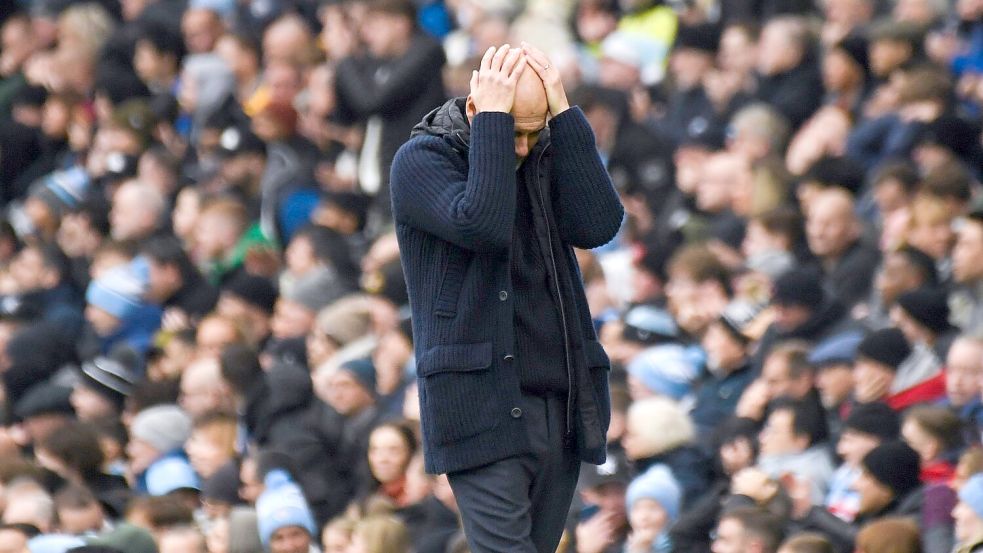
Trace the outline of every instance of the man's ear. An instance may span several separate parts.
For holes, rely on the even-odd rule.
[[[477,113],[477,109],[474,103],[472,95],[469,94],[466,100],[466,115],[468,119],[469,123],[473,120]]]

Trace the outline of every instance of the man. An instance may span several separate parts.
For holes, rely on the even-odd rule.
[[[197,418],[211,411],[232,411],[234,407],[231,390],[222,376],[220,362],[217,357],[202,357],[195,361],[185,369],[181,376],[178,403],[192,418]]]
[[[151,238],[141,249],[144,261],[137,263],[140,268],[146,267],[149,286],[146,295],[147,299],[164,307],[165,311],[165,318],[180,318],[189,322],[196,322],[212,310],[217,302],[218,291],[204,279],[182,247],[180,240],[171,236]]]
[[[861,243],[862,225],[856,215],[854,202],[849,193],[844,190],[831,189],[820,193],[811,201],[806,214],[806,235],[810,251],[816,257],[823,275],[823,285],[827,292],[848,308],[863,300],[869,293],[879,258],[878,250]]]
[[[589,125],[580,109],[570,109],[558,72],[542,52],[530,46],[511,50],[508,45],[486,51],[479,70],[472,73],[470,97],[455,99],[428,115],[413,138],[396,154],[392,174],[393,213],[412,309],[426,466],[429,473],[447,472],[456,496],[473,552],[555,551],[582,461],[604,463],[609,409],[606,354],[596,340],[572,247],[595,248],[610,241],[619,229],[624,211],[597,152]]]
[[[820,105],[821,95],[814,92],[822,89],[822,80],[819,68],[811,53],[812,49],[808,24],[805,20],[790,15],[772,18],[762,30],[759,46],[757,68],[759,75],[756,99],[771,105],[787,118],[793,129],[798,128]]]
[[[975,332],[983,329],[983,264],[979,263],[983,255],[983,209],[977,209],[970,212],[958,226],[956,243],[952,253],[952,278],[957,287],[949,298],[951,322],[966,332]]]
[[[826,425],[822,413],[818,413],[812,406],[803,401],[786,398],[781,398],[774,402],[759,437],[760,453],[757,467],[772,477],[777,478],[790,474],[809,483],[814,503],[821,503],[825,495],[834,469],[827,449],[823,441],[826,436]]]
[[[871,451],[882,443],[898,439],[900,431],[900,418],[889,406],[882,403],[868,403],[855,406],[844,423],[843,430],[836,444],[836,453],[843,461],[833,474],[824,504],[829,512],[848,522],[852,522],[858,514],[860,498],[854,486],[862,471],[861,461]]]
[[[166,529],[160,534],[159,541],[159,553],[207,553],[205,538],[199,529],[189,526],[175,526]]]
[[[959,501],[952,512],[955,527],[956,551],[960,553],[969,553],[980,551],[983,546],[983,475],[977,474],[970,478],[959,490]]]
[[[945,366],[945,381],[946,397],[939,403],[948,407],[958,414],[966,426],[967,432],[975,435],[966,443],[973,443],[983,428],[983,403],[981,403],[981,377],[983,377],[983,340],[970,335],[962,335],[955,340],[949,350]]]
[[[112,197],[112,206],[110,212],[111,235],[114,240],[138,242],[148,238],[158,231],[163,221],[163,215],[167,208],[165,198],[155,189],[138,181],[128,181],[120,186]]]
[[[712,545],[712,553],[775,553],[782,539],[783,531],[781,521],[771,514],[756,507],[740,507],[723,514],[717,527]]]
[[[338,65],[335,84],[341,112],[366,122],[366,133],[360,156],[358,179],[363,191],[377,196],[375,209],[387,219],[390,209],[388,182],[394,155],[415,123],[430,110],[446,99],[441,72],[445,62],[443,50],[439,44],[418,28],[415,4],[408,0],[375,0],[366,3],[368,8],[360,33],[367,47],[369,56],[349,56]]]
[[[923,287],[932,287],[938,284],[938,276],[935,261],[928,255],[920,250],[911,246],[905,246],[886,254],[876,275],[870,301],[866,310],[865,324],[871,328],[882,328],[890,325],[889,312],[903,293]]]

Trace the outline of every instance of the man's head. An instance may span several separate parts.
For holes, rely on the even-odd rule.
[[[10,264],[9,275],[16,283],[17,291],[21,293],[33,291],[39,289],[51,289],[60,285],[67,268],[67,261],[65,257],[57,247],[38,244],[26,247],[19,252]]]
[[[750,167],[747,160],[742,156],[726,153],[719,153],[711,156],[707,162],[696,191],[696,204],[701,211],[709,213],[718,213],[729,209],[732,202],[736,179],[742,176],[750,177]]]
[[[199,417],[210,411],[232,408],[232,393],[222,376],[221,366],[217,357],[204,357],[197,360],[186,368],[181,378],[180,386],[179,405],[193,418]]]
[[[54,505],[59,523],[59,532],[75,535],[81,535],[91,532],[98,532],[102,530],[105,523],[105,514],[102,506],[92,492],[84,486],[71,484],[65,487],[54,496]]]
[[[375,369],[370,360],[366,359],[356,359],[343,364],[331,374],[328,380],[329,390],[327,400],[332,407],[344,416],[350,416],[358,413],[374,404],[376,399],[376,378]]]
[[[934,260],[925,253],[918,249],[910,246],[905,246],[886,255],[875,280],[875,285],[885,306],[892,306],[900,295],[923,286],[931,286],[937,283],[937,272]]]
[[[259,524],[259,533],[263,543],[271,553],[307,553],[309,549],[316,531],[312,514],[300,488],[291,478],[287,472],[281,469],[273,469],[267,473],[264,479],[264,490],[257,499],[256,508]]]
[[[850,194],[844,190],[829,189],[818,194],[808,209],[806,224],[806,235],[810,250],[815,255],[821,259],[835,260],[845,253],[848,248],[858,239],[862,231],[862,227],[854,212],[854,203]]]
[[[722,516],[717,527],[711,550],[715,553],[775,553],[782,539],[782,522],[773,515],[757,507],[741,507],[725,512]]]
[[[898,415],[890,407],[883,403],[876,402],[856,405],[845,422],[839,439],[836,445],[836,451],[848,466],[860,467],[862,459],[881,443],[898,439],[900,430],[900,421]]]
[[[169,299],[194,276],[196,269],[178,239],[173,237],[159,237],[148,240],[140,250],[146,260],[149,278],[149,286],[145,297],[161,305]]]
[[[775,398],[786,396],[798,399],[802,399],[812,390],[814,382],[814,366],[807,361],[810,349],[808,345],[800,342],[786,342],[777,346],[770,351],[764,362],[761,372],[761,378],[768,387],[769,397]]]
[[[814,368],[815,374],[815,385],[819,393],[823,406],[829,409],[836,409],[846,401],[853,394],[853,368],[857,347],[863,338],[862,332],[846,332],[831,337],[822,341],[811,351],[807,360]]]
[[[219,14],[211,9],[203,8],[189,8],[182,17],[181,28],[185,46],[189,52],[194,54],[211,52],[224,31],[224,25]]]
[[[772,293],[771,304],[775,311],[775,318],[774,325],[783,332],[789,332],[804,325],[825,300],[824,293],[819,283],[819,275],[807,269],[793,269],[780,276],[775,282]]]
[[[983,279],[983,263],[978,262],[983,256],[983,212],[974,211],[959,224],[956,243],[952,253],[953,266],[952,271],[954,280],[960,284],[971,284]]]
[[[546,95],[545,86],[535,71],[528,65],[520,75],[516,86],[515,97],[511,112],[514,119],[515,131],[515,152],[517,159],[517,164],[522,162],[536,145],[540,133],[546,126],[549,108]],[[470,122],[477,113],[473,98],[469,96],[467,100],[467,115]]]
[[[810,408],[805,402],[787,398],[782,398],[772,403],[772,408],[759,437],[761,456],[771,456],[795,454],[803,452],[814,444],[824,431],[825,422],[821,419],[822,415],[815,409]]]
[[[417,28],[416,4],[409,0],[372,0],[366,3],[368,9],[361,28],[361,36],[371,54],[378,58],[393,58],[403,55],[410,45],[411,40]]]
[[[865,337],[858,346],[854,375],[854,380],[856,387],[855,399],[862,403],[880,400],[883,397],[869,397],[865,394],[876,392],[876,388],[870,390],[862,384],[885,380],[892,382],[897,371],[901,364],[911,354],[911,348],[904,335],[899,329],[892,327],[876,331]]]
[[[137,181],[129,181],[120,186],[113,196],[110,214],[111,232],[112,238],[116,240],[139,240],[147,237],[161,224],[161,217],[166,208],[166,200],[159,192],[150,186]]]
[[[947,397],[952,405],[959,407],[966,405],[980,398],[981,388],[981,377],[983,377],[983,340],[966,335],[960,337],[953,342],[948,352],[945,365],[946,391]]]
[[[918,453],[902,441],[892,441],[881,444],[868,453],[862,460],[862,473],[854,485],[854,489],[860,494],[860,514],[874,514],[880,512],[894,501],[903,497],[920,486],[920,461]]]
[[[799,64],[808,51],[810,40],[808,25],[801,18],[790,16],[780,16],[770,20],[762,30],[759,47],[757,68],[760,73],[767,76],[776,75],[790,70]]]

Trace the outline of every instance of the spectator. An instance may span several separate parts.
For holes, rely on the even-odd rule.
[[[201,531],[193,527],[176,527],[165,530],[158,538],[159,545],[158,549],[160,553],[207,553],[205,537],[202,535]]]
[[[857,535],[857,550],[866,553],[886,552],[888,551],[900,553],[920,553],[923,549],[919,539],[919,527],[910,520],[886,518],[866,525]]]
[[[673,476],[664,466],[654,465],[631,482],[626,497],[629,520],[632,529],[625,550],[632,552],[671,552],[672,545],[668,532],[669,527],[674,523],[679,514],[681,491]]]
[[[152,239],[145,244],[141,252],[145,257],[149,284],[146,298],[161,305],[166,311],[165,317],[191,321],[198,320],[213,309],[217,301],[218,291],[206,282],[183,249],[179,240],[172,237]]]
[[[979,549],[979,545],[983,539],[983,516],[980,512],[983,508],[982,496],[983,488],[983,476],[978,475],[970,478],[958,491],[959,501],[952,513],[955,525],[956,551],[964,551],[971,552]]]
[[[979,429],[981,392],[979,376],[983,370],[983,357],[977,354],[983,353],[983,344],[977,339],[962,335],[953,342],[946,360],[945,367],[946,397],[941,403],[957,413],[964,425],[964,434],[974,435]]]
[[[265,547],[272,553],[307,553],[316,534],[313,516],[298,485],[282,470],[271,470],[264,479],[264,490],[258,499],[256,508],[260,536]]]
[[[955,464],[963,449],[961,429],[961,422],[956,415],[944,407],[934,406],[917,406],[906,412],[902,423],[902,435],[906,443],[919,453],[922,468],[921,480],[927,484],[941,483],[946,485],[955,475]]]
[[[973,261],[983,250],[983,211],[971,211],[957,232],[957,239],[952,252],[952,279],[958,288],[950,295],[951,320],[964,330],[972,332],[978,329],[983,322],[983,308],[980,307],[982,302],[977,299],[979,284],[983,279],[983,272],[977,269],[978,265]]]
[[[133,420],[130,430],[131,439],[127,447],[127,453],[131,460],[130,469],[135,479],[134,488],[140,491],[157,497],[182,488],[198,489],[199,481],[187,460],[182,448],[191,432],[191,422],[187,415],[175,405],[159,405],[139,412]]]
[[[788,474],[795,478],[804,480],[810,487],[813,503],[820,503],[825,496],[834,470],[828,451],[821,440],[824,439],[825,421],[820,414],[802,401],[781,399],[773,403],[759,438],[760,450],[757,467],[773,478]]]
[[[754,507],[736,508],[723,514],[717,527],[712,549],[713,553],[728,553],[742,551],[747,551],[759,553],[776,553],[782,540],[783,530],[781,524],[773,515]]]
[[[206,484],[236,458],[237,428],[235,418],[219,411],[213,411],[198,415],[194,420],[191,433],[184,446],[189,462],[196,473]]]
[[[835,550],[829,540],[820,534],[814,533],[799,533],[785,540],[778,550],[778,553],[834,553]]]
[[[758,53],[757,71],[759,75],[757,99],[771,104],[788,119],[792,128],[798,128],[819,106],[820,97],[810,95],[805,91],[822,89],[819,69],[813,57],[811,40],[807,26],[803,20],[789,16],[771,19],[762,30]]]
[[[407,531],[404,525],[397,519],[391,517],[375,516],[370,516],[358,522],[352,535],[352,542],[350,550],[354,553],[408,553],[410,544]],[[302,553],[299,549],[296,553]]]

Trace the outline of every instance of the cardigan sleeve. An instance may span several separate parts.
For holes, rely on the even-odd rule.
[[[624,214],[623,206],[596,149],[594,135],[585,116],[579,107],[574,106],[549,121],[554,150],[552,177],[554,194],[554,209],[561,239],[573,246],[586,249],[602,246],[614,238],[620,228]]]
[[[499,112],[485,112],[477,115],[472,124],[468,167],[466,175],[450,156],[455,155],[440,138],[427,136],[416,138],[408,142],[398,151],[393,163],[391,185],[394,218],[397,224],[403,224],[431,234],[469,250],[488,253],[507,249],[511,243],[515,215],[516,187],[514,143],[514,123],[511,115]]]

